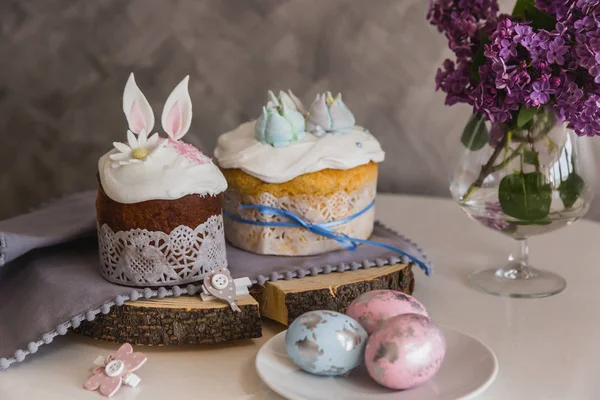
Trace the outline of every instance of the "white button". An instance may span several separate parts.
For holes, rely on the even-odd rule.
[[[110,377],[114,377],[118,376],[122,373],[124,369],[124,365],[122,361],[118,360],[114,360],[112,361],[111,361],[106,365],[105,370],[106,375]]]
[[[215,274],[211,279],[211,285],[217,289],[224,289],[227,287],[228,283],[228,279],[226,275],[222,274]]]

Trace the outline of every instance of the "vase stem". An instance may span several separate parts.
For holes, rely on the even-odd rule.
[[[523,239],[517,241],[519,245],[519,251],[514,255],[510,255],[509,261],[513,264],[514,268],[519,269],[517,270],[522,270],[528,267],[529,263],[529,249],[527,239]]]
[[[517,241],[519,246],[518,250],[513,253],[509,256],[509,261],[507,266],[497,271],[496,276],[507,279],[529,279],[533,278],[537,275],[535,270],[531,269],[529,266],[529,249],[527,239],[522,239]]]

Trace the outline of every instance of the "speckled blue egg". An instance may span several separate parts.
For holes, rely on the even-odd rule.
[[[291,360],[302,369],[307,372],[318,375],[333,376],[344,374],[363,363],[365,346],[369,335],[359,323],[346,315],[331,311],[311,311],[302,315],[292,322],[286,333],[286,350]]]

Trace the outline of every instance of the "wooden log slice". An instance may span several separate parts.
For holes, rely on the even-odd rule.
[[[392,266],[333,273],[307,277],[301,279],[281,280],[266,283],[263,287],[256,285],[251,289],[251,295],[259,302],[261,315],[287,325],[303,313],[314,310],[327,310],[344,312],[349,304],[360,295],[371,290],[384,289],[398,290],[411,295],[414,289],[414,276],[412,270],[412,265],[397,264]]]
[[[258,304],[250,295],[238,297],[241,313],[233,312],[227,303],[216,301],[202,301],[199,296],[186,296],[158,299],[140,300],[133,302],[127,302],[121,307],[115,307],[106,315],[99,314],[94,321],[84,321],[75,331],[84,335],[110,342],[122,343],[126,342],[136,345],[167,345],[190,344],[219,343],[233,340],[257,338],[262,336],[262,326]]]
[[[313,310],[329,310],[343,312],[356,297],[371,290],[384,289],[398,290],[411,295],[414,289],[414,278],[411,265],[396,264],[391,266],[325,274],[297,279],[268,282],[263,286],[255,285],[250,290],[251,296],[240,296],[238,304],[242,312],[234,313],[226,303],[218,301],[203,302],[199,296],[183,296],[175,298],[152,299],[126,303],[121,307],[114,307],[108,315],[98,315],[94,321],[84,321],[75,331],[94,338],[119,343],[127,342],[137,345],[165,345],[219,343],[234,340],[262,337],[261,315],[286,325],[305,312]]]

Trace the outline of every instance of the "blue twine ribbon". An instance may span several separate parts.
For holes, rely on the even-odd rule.
[[[261,214],[278,216],[289,220],[291,222],[283,222],[275,221],[271,222],[248,220],[223,211],[224,216],[234,221],[246,224],[269,227],[301,227],[306,229],[313,233],[336,241],[349,250],[355,250],[359,244],[365,244],[390,250],[401,255],[405,256],[420,267],[428,276],[431,275],[431,267],[417,258],[395,247],[386,244],[368,240],[353,238],[343,233],[335,231],[330,228],[347,223],[359,217],[374,207],[375,200],[362,210],[344,219],[320,224],[311,224],[294,214],[286,210],[268,206],[260,205],[241,205],[238,209],[257,209]]]

